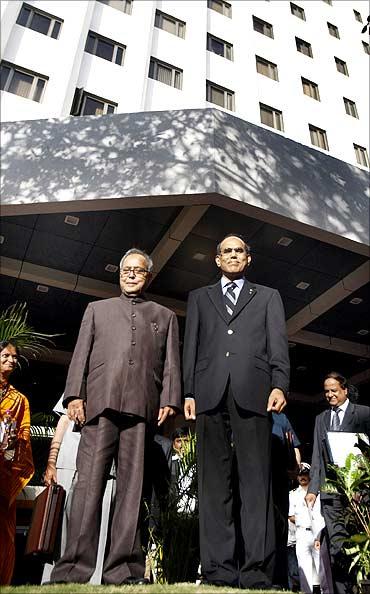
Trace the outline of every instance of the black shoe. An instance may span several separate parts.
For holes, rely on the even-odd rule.
[[[212,580],[202,579],[200,583],[200,585],[205,585],[218,587],[231,588],[236,588],[238,587],[236,583],[232,583],[232,584],[222,580]]]
[[[149,579],[143,577],[139,577],[129,576],[128,577],[124,579],[121,583],[121,585],[149,585],[150,583]]]

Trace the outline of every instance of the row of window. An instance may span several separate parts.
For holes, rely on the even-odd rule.
[[[18,24],[57,39],[62,26],[63,20],[34,7],[24,3],[16,21]],[[124,46],[100,36],[100,41],[95,52],[93,43],[88,44],[85,50],[120,64],[123,60]],[[155,20],[155,26],[181,38],[185,38],[186,22],[156,9]],[[207,39],[207,49],[230,60],[233,60],[233,45],[212,35],[208,34]],[[254,30],[273,39],[273,25],[253,15],[252,17]],[[115,8],[118,8],[131,15],[132,0],[97,0]],[[313,59],[312,47],[309,42],[295,37],[297,50]],[[220,0],[208,0],[208,7],[219,11],[220,7],[225,5],[231,9],[231,5]],[[295,4],[290,3],[292,14],[305,20],[304,9]],[[348,76],[348,69],[346,63],[339,58],[335,58],[338,70]],[[327,24],[330,35],[340,39],[339,31],[336,26],[328,22]],[[365,53],[370,54],[370,45],[362,40],[362,45]],[[117,58],[115,53],[119,54]]]
[[[230,3],[225,0],[207,0],[208,8],[212,9],[227,17],[232,18],[232,7]],[[305,12],[303,8],[292,2],[290,2],[290,9],[292,14],[303,20],[306,20]],[[353,8],[354,17],[357,21],[361,23],[363,22],[362,17],[360,12],[354,9]],[[323,0],[328,4],[332,5],[332,2],[329,0]]]
[[[42,101],[42,96],[48,77],[31,72],[14,66],[2,61],[1,68],[1,89],[38,102]],[[178,89],[182,90],[183,70],[151,57],[148,76],[153,79]],[[124,46],[116,45],[112,48],[106,47],[105,40],[90,31],[85,50],[107,59],[112,59],[117,63],[122,64],[124,53]],[[234,110],[234,92],[223,87],[207,86],[207,100],[232,111]],[[256,68],[257,72],[274,80],[278,81],[278,72],[277,65],[261,57],[256,55]],[[320,102],[320,97],[318,84],[301,76],[302,89],[304,94]],[[359,118],[356,102],[343,96],[345,112],[352,117]]]
[[[0,89],[37,101],[41,101],[45,86],[48,78],[41,75],[24,70],[10,64],[2,62],[0,67],[1,81]],[[86,92],[81,89],[77,89],[74,98],[71,111],[71,115],[101,115],[114,113],[118,104]],[[176,88],[181,88],[182,80],[182,71],[152,58],[150,62],[149,76]],[[214,104],[232,111],[235,109],[235,93],[210,81],[206,81],[206,100]],[[267,105],[260,103],[260,115],[261,123],[284,132],[282,111]],[[329,150],[326,131],[309,124],[311,143],[325,150]],[[354,144],[356,159],[360,165],[369,166],[368,154],[366,148]],[[353,101],[343,98],[346,111],[351,116],[358,117],[356,105]],[[302,85],[305,93],[305,88],[312,91],[314,83],[302,78]]]

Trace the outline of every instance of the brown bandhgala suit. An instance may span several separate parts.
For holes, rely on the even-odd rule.
[[[89,304],[82,321],[79,335],[70,366],[65,390],[64,403],[73,398],[83,397],[86,402],[86,423],[82,429],[77,459],[78,481],[74,491],[65,553],[56,565],[51,575],[51,582],[87,582],[94,571],[98,544],[101,507],[104,490],[113,458],[117,466],[117,490],[103,570],[103,582],[107,584],[119,584],[129,577],[143,577],[144,563],[138,526],[143,480],[145,444],[147,428],[156,422],[159,408],[169,406],[179,408],[181,403],[178,327],[175,314],[163,306],[140,297],[122,296]]]

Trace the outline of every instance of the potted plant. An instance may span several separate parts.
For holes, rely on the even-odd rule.
[[[362,451],[357,455],[352,453],[347,456],[344,467],[330,466],[330,476],[327,480],[324,488],[326,492],[341,494],[346,503],[345,512],[346,527],[349,535],[344,544],[344,552],[351,558],[350,571],[354,571],[359,590],[363,594],[370,594],[370,465],[370,446],[359,436],[358,448]]]

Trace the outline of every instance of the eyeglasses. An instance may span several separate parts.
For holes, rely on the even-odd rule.
[[[233,251],[238,254],[241,254],[246,252],[245,248],[241,247],[232,248],[230,247],[231,248],[226,248],[221,252],[223,256],[224,255],[228,255],[232,253]]]
[[[122,267],[121,272],[122,276],[127,276],[132,272],[136,276],[140,276],[144,277],[149,271],[146,269],[139,267]]]

